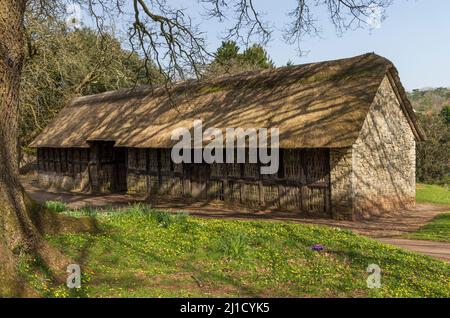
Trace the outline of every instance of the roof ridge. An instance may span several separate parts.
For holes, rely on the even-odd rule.
[[[171,88],[175,88],[192,84],[201,84],[206,83],[217,84],[217,83],[238,78],[242,79],[246,77],[261,76],[289,70],[294,71],[308,66],[332,63],[337,63],[359,58],[360,61],[367,57],[374,56],[378,58],[383,59],[392,65],[392,62],[385,58],[373,52],[369,52],[351,57],[314,62],[299,64],[291,66],[282,66],[271,69],[254,70],[233,74],[224,74],[214,77],[210,77],[198,79],[190,79],[173,83]],[[144,93],[148,93],[152,90],[155,91],[164,89],[163,84],[153,85],[144,84],[133,87],[117,89],[100,93],[74,97],[69,104],[74,105],[80,102],[98,98],[98,99],[102,101],[110,97],[112,98],[129,94]]]

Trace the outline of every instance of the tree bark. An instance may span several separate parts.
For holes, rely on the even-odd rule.
[[[17,149],[19,116],[19,102],[20,80],[24,57],[24,43],[23,22],[26,5],[26,0],[0,0],[0,296],[20,296],[28,293],[26,283],[21,280],[17,268],[17,261],[19,256],[25,253],[39,258],[50,267],[56,270],[54,274],[59,275],[68,263],[68,259],[58,251],[50,246],[43,238],[32,222],[25,200],[25,194],[19,180],[18,153]]]

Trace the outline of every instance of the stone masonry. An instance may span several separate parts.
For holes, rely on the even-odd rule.
[[[351,148],[330,150],[331,184],[331,198],[333,209],[333,217],[337,219],[362,219],[400,209],[413,207],[415,203],[415,138],[410,126],[403,112],[398,99],[387,77],[382,82],[356,142]]]

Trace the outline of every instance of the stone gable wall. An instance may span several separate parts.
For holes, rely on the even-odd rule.
[[[415,202],[415,138],[411,128],[402,110],[398,99],[387,77],[385,77],[379,89],[356,142],[353,146],[352,153],[353,171],[352,176],[353,198],[353,210],[354,218],[367,218],[367,217],[414,206]]]

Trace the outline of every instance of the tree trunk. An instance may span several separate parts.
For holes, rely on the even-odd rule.
[[[0,296],[19,296],[27,293],[26,285],[21,279],[16,267],[18,257],[24,253],[37,257],[52,268],[57,270],[56,275],[61,274],[61,270],[67,265],[67,258],[56,250],[50,247],[42,238],[31,220],[25,202],[25,195],[19,180],[18,153],[17,148],[19,116],[19,92],[20,80],[24,57],[23,21],[26,4],[26,0],[0,0]]]

